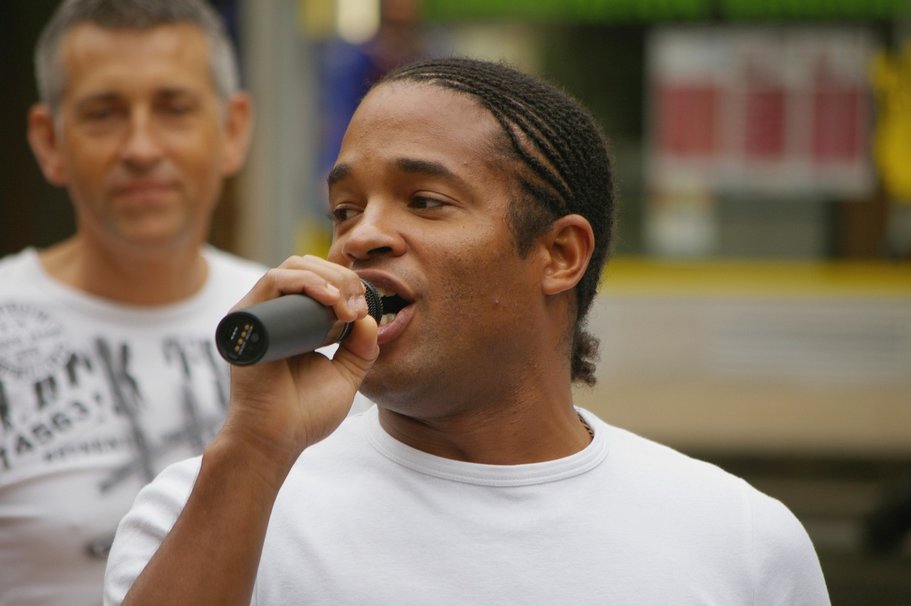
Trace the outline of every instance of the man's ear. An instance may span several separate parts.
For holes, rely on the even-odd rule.
[[[66,185],[67,176],[59,145],[58,135],[54,126],[54,116],[49,106],[42,104],[36,104],[31,107],[28,114],[27,135],[30,146],[45,177],[51,184],[61,187]]]
[[[561,217],[554,221],[542,239],[542,245],[546,255],[541,288],[546,295],[553,295],[573,289],[582,278],[586,270],[594,248],[594,235],[590,224],[582,215],[572,214]]]
[[[223,170],[226,177],[233,175],[242,167],[247,157],[254,119],[254,109],[251,97],[246,92],[236,92],[229,98],[226,109],[225,124],[226,146]]]

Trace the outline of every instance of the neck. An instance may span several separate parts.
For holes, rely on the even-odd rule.
[[[405,444],[437,456],[476,463],[503,465],[525,464],[553,460],[571,455],[582,450],[590,443],[592,436],[572,406],[571,393],[567,392],[563,398],[541,402],[521,401],[505,406],[474,407],[454,414],[430,418],[420,418],[399,413],[380,407],[380,422],[388,433]]]
[[[120,303],[135,305],[162,305],[178,302],[195,294],[204,285],[208,272],[207,265],[198,246],[163,252],[159,251],[120,251],[114,252],[90,245],[84,240],[75,236],[38,253],[39,258],[45,270],[54,278],[83,292]]]

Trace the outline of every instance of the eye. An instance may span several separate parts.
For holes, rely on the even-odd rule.
[[[346,206],[338,206],[330,211],[329,215],[329,219],[336,224],[344,222],[352,218],[358,214],[360,210],[354,207]]]
[[[172,115],[183,115],[189,113],[192,109],[191,104],[179,103],[171,103],[164,108],[166,112]]]
[[[421,210],[434,209],[444,206],[446,203],[439,199],[421,195],[417,195],[412,197],[410,205],[413,208]]]
[[[82,119],[88,122],[102,122],[110,119],[116,116],[119,112],[119,107],[111,104],[107,104],[103,105],[96,105],[85,108],[81,115]]]
[[[98,108],[100,109],[95,109],[88,112],[84,115],[87,119],[92,121],[103,120],[113,115],[113,111],[108,108]]]
[[[176,96],[161,101],[156,108],[164,115],[176,117],[187,115],[194,111],[196,104],[190,99],[180,96]]]

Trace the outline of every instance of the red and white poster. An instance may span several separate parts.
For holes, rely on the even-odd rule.
[[[717,193],[854,197],[868,194],[875,184],[870,145],[873,115],[873,102],[870,87],[870,66],[875,48],[871,34],[860,28],[699,28],[663,28],[655,31],[648,42],[647,183],[650,190],[664,192],[697,188]]]

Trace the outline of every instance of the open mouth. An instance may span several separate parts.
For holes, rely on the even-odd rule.
[[[395,293],[388,292],[381,288],[376,289],[380,295],[383,314],[379,323],[380,326],[386,325],[392,322],[395,318],[398,312],[412,303]]]

